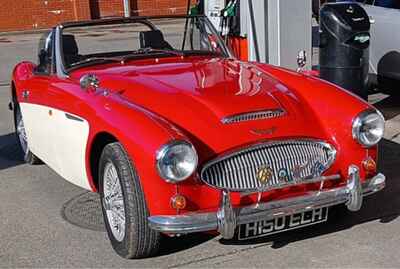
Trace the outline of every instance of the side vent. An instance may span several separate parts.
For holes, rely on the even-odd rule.
[[[284,115],[285,111],[282,109],[274,109],[272,110],[267,110],[238,114],[226,117],[225,117],[220,121],[224,124],[228,124],[237,123],[245,121],[251,121],[255,120],[268,119],[280,117]]]

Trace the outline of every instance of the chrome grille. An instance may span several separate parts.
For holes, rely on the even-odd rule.
[[[282,109],[274,109],[272,110],[268,110],[252,112],[234,115],[226,117],[221,120],[223,124],[229,124],[247,121],[276,118],[284,115],[285,111]]]
[[[271,142],[260,144],[229,154],[210,162],[204,166],[201,172],[201,179],[207,184],[220,189],[224,189],[232,191],[251,191],[266,190],[274,188],[278,186],[293,185],[293,183],[305,183],[313,178],[321,176],[324,171],[333,163],[336,154],[336,150],[328,144],[321,141],[309,140],[292,140],[288,141]],[[267,182],[261,183],[258,174],[262,168],[271,170],[272,175]]]

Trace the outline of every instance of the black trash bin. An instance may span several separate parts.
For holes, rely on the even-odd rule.
[[[369,60],[370,28],[370,24],[369,17],[364,9],[358,3],[330,3],[324,5],[320,11],[320,49],[319,53],[320,73],[321,78],[336,84],[356,94],[365,99],[368,97],[368,82]]]

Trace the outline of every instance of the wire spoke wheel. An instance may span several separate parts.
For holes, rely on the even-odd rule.
[[[103,187],[104,193],[103,202],[106,213],[107,219],[110,225],[111,230],[113,235],[117,241],[122,242],[125,236],[126,225],[125,214],[125,207],[124,203],[123,194],[120,181],[116,168],[112,162],[108,162],[105,166],[103,178]]]
[[[99,162],[99,190],[105,227],[113,249],[122,257],[131,259],[149,257],[158,252],[161,237],[160,233],[151,229],[147,223],[149,214],[139,178],[133,164],[123,146],[118,141],[105,146],[102,152]]]
[[[17,136],[18,136],[21,147],[24,154],[24,157],[28,152],[28,148],[27,137],[25,127],[20,110],[18,110],[17,113],[16,118],[17,122],[16,126]]]
[[[13,108],[14,112],[14,120],[15,134],[18,144],[19,147],[23,154],[23,160],[27,163],[33,165],[38,164],[42,164],[41,160],[32,153],[29,148],[27,135],[26,128],[22,113],[18,103],[15,103]]]

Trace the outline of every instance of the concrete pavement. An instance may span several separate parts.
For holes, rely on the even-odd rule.
[[[399,103],[396,99],[378,94],[371,97],[371,101],[383,110],[389,121],[389,128],[386,135],[387,139],[381,143],[381,155],[380,168],[388,178],[387,187],[384,191],[368,198],[360,212],[331,219],[328,223],[282,234],[269,238],[243,243],[221,241],[219,237],[196,235],[167,239],[162,244],[163,250],[158,257],[139,260],[124,260],[115,254],[104,232],[85,229],[72,225],[62,217],[61,211],[65,203],[86,191],[67,183],[45,165],[37,166],[29,166],[19,161],[14,138],[11,113],[7,110],[8,94],[8,86],[0,86],[0,268],[15,267],[132,267],[136,268],[149,267],[267,267],[276,268],[299,267],[315,267],[320,268],[343,267],[398,268],[400,264],[400,256],[398,252],[400,245],[400,177],[397,172],[400,165],[400,147],[397,134],[400,130],[400,110],[396,107]],[[7,84],[12,67],[19,60],[36,58],[38,34],[19,36],[5,36],[9,42],[0,42],[0,82]]]

